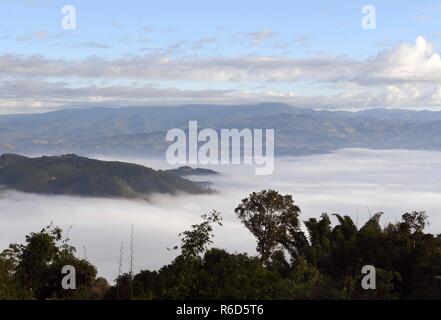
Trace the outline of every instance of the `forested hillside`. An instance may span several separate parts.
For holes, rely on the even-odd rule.
[[[441,112],[402,110],[374,109],[356,112],[330,111],[299,108],[277,103],[264,103],[252,105],[197,105],[166,107],[89,108],[64,110],[40,114],[0,116],[0,153],[46,154],[75,153],[86,155],[99,154],[124,155],[150,155],[157,154],[163,156],[168,145],[165,139],[167,131],[174,128],[187,129],[189,121],[198,121],[199,129],[210,128],[217,130],[238,128],[261,129],[275,129],[275,150],[277,155],[304,155],[330,152],[342,148],[441,150]]]
[[[109,162],[81,157],[72,154],[60,156],[31,158],[12,154],[5,154],[0,157],[0,185],[19,191],[44,194],[73,195],[101,197],[134,198],[144,198],[154,193],[176,194],[182,192],[193,194],[200,194],[213,192],[207,188],[183,178],[171,172],[159,171],[139,165],[120,162]]]

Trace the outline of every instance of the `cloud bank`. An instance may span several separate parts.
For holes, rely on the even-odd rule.
[[[96,56],[76,60],[54,59],[39,55],[27,55],[5,54],[0,56],[0,106],[4,112],[32,106],[54,108],[66,105],[101,103],[108,105],[134,105],[192,103],[246,103],[266,100],[284,102],[300,106],[334,109],[356,109],[372,107],[400,107],[441,109],[441,59],[432,44],[420,35],[413,44],[401,44],[364,59],[355,59],[344,56],[321,55],[305,58],[278,56],[250,55],[235,57],[176,56],[166,53],[133,55],[118,59],[107,59]],[[252,41],[264,41],[275,34],[271,29],[247,35]],[[304,93],[305,83],[315,88]],[[200,46],[216,40],[206,38]]]
[[[377,151],[354,149],[347,149],[324,155],[277,159],[273,176],[254,176],[254,167],[232,166],[212,167],[222,172],[221,176],[201,179],[213,181],[221,193],[212,195],[170,197],[162,195],[154,198],[153,202],[35,195],[9,191],[0,193],[0,248],[4,248],[11,242],[23,242],[25,234],[39,230],[51,221],[67,230],[71,224],[70,237],[77,248],[79,256],[83,256],[83,245],[89,260],[98,266],[101,274],[110,280],[114,279],[117,273],[120,243],[125,241],[124,270],[128,271],[128,254],[131,224],[135,230],[135,271],[146,268],[155,269],[171,261],[176,254],[165,249],[179,244],[178,233],[200,220],[200,215],[214,209],[221,211],[225,220],[224,227],[215,229],[215,245],[233,251],[255,253],[255,242],[250,234],[237,220],[233,210],[240,200],[251,192],[271,188],[291,194],[302,210],[301,220],[319,216],[322,212],[348,214],[357,222],[359,227],[368,219],[370,214],[379,211],[385,211],[382,223],[397,221],[408,210],[426,210],[430,218],[429,232],[439,233],[441,229],[441,217],[437,211],[441,206],[441,173],[438,169],[441,158],[441,152],[405,151]],[[119,159],[165,169],[165,163],[157,159]]]

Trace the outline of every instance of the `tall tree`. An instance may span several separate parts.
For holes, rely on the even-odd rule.
[[[246,198],[236,207],[235,212],[240,220],[250,232],[254,235],[257,240],[257,251],[260,255],[260,262],[267,262],[278,245],[284,245],[293,244],[295,236],[299,230],[299,218],[300,208],[295,205],[291,195],[282,195],[276,191],[272,190],[264,190],[258,193],[254,192]]]

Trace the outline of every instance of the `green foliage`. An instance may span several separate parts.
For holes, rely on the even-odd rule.
[[[416,212],[418,211],[414,211],[410,213],[405,213],[402,217],[405,224],[407,224],[410,228],[412,233],[413,232],[422,232],[424,229],[427,223],[428,217],[424,211]]]
[[[298,217],[301,210],[294,203],[292,196],[288,195],[284,196],[273,190],[265,190],[258,193],[254,192],[247,198],[243,199],[241,203],[235,210],[238,217],[248,230],[254,235],[257,240],[257,251],[260,255],[260,261],[267,263],[277,246],[281,244],[290,247],[295,246],[297,240],[293,237],[299,232],[299,224]]]
[[[62,230],[50,224],[39,232],[28,234],[25,239],[25,244],[12,244],[0,254],[0,277],[5,280],[1,282],[0,298],[5,299],[84,299],[91,298],[89,290],[95,285],[96,271],[95,267],[87,261],[79,259],[75,257],[75,248],[69,245],[69,238],[63,239]],[[64,265],[70,265],[74,267],[76,272],[76,290],[64,290],[61,286],[63,275],[61,271]]]
[[[86,261],[75,257],[75,249],[69,245],[68,239],[63,239],[61,229],[49,225],[39,232],[29,234],[24,244],[13,244],[0,254],[0,299],[234,299],[441,299],[441,237],[423,232],[428,220],[426,213],[416,211],[404,214],[401,221],[381,228],[380,221],[382,213],[374,214],[359,230],[349,216],[336,214],[330,216],[324,212],[319,219],[311,218],[304,222],[307,233],[300,228],[299,216],[300,210],[294,203],[291,196],[284,196],[275,191],[270,190],[252,194],[235,209],[238,217],[256,237],[258,256],[252,256],[242,253],[231,253],[219,248],[209,248],[213,241],[213,226],[222,224],[222,218],[216,210],[202,217],[202,221],[180,234],[181,244],[174,249],[181,250],[177,257],[169,264],[156,271],[144,270],[135,275],[125,274],[118,277],[114,286],[109,287],[106,280],[96,277],[96,269]],[[62,266],[67,264],[75,266],[77,273],[78,290],[74,291],[60,290]],[[373,265],[376,271],[376,290],[364,290],[361,285],[364,276],[361,272],[364,265]]]
[[[203,222],[199,224],[192,225],[190,230],[185,231],[178,235],[182,237],[181,239],[181,255],[184,259],[187,258],[195,258],[206,250],[207,246],[211,244],[213,236],[212,232],[213,228],[213,224],[217,224],[222,226],[222,218],[219,212],[213,211],[208,215],[202,215]]]
[[[27,192],[46,194],[63,194],[87,196],[133,198],[146,198],[153,193],[162,193],[175,194],[179,192],[184,192],[192,194],[200,194],[213,192],[211,190],[174,174],[163,171],[158,171],[139,165],[120,162],[109,162],[81,157],[72,154],[68,155],[36,158],[31,158],[10,154],[2,154],[0,158],[0,184],[12,189]]]
[[[301,230],[298,218],[300,211],[290,196],[284,196],[272,190],[252,194],[241,202],[235,212],[243,224],[256,237],[259,256],[255,257],[214,248],[207,251],[207,245],[211,244],[212,230],[209,226],[217,221],[203,216],[202,223],[193,225],[190,230],[182,233],[181,254],[170,264],[157,271],[143,271],[135,275],[133,284],[138,298],[149,299],[382,299],[441,298],[441,237],[422,232],[427,223],[427,216],[423,211],[404,214],[401,222],[381,228],[380,221],[382,213],[374,214],[359,230],[348,215],[333,214],[337,223],[333,224],[328,214],[322,214],[319,219],[311,218],[304,222],[307,230],[306,234]],[[364,265],[373,265],[376,269],[376,290],[364,290],[360,284],[364,276],[361,272]]]

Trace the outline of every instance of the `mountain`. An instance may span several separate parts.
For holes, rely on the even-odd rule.
[[[218,172],[210,169],[198,168],[192,168],[189,166],[183,166],[176,169],[165,170],[165,172],[171,173],[182,177],[187,176],[202,176],[213,175],[217,175],[220,173]]]
[[[58,156],[46,156],[35,158],[30,158],[14,154],[3,154],[0,158],[0,184],[8,188],[25,192],[44,194],[73,195],[103,197],[134,198],[146,198],[153,193],[170,194],[184,193],[197,194],[209,193],[213,191],[169,172],[155,170],[139,165],[120,162],[106,162],[77,156],[73,154]]]
[[[0,116],[0,153],[43,154],[52,154],[75,153],[87,155],[159,155],[163,157],[168,145],[165,140],[167,131],[174,128],[187,129],[189,120],[197,120],[199,129],[210,128],[220,131],[222,129],[275,129],[275,149],[277,155],[303,155],[329,152],[341,148],[404,149],[433,150],[441,150],[441,112],[379,109],[373,109],[356,112],[315,110],[293,107],[278,103],[264,103],[253,105],[193,105],[169,107],[143,107],[68,109],[40,114],[16,115]]]

